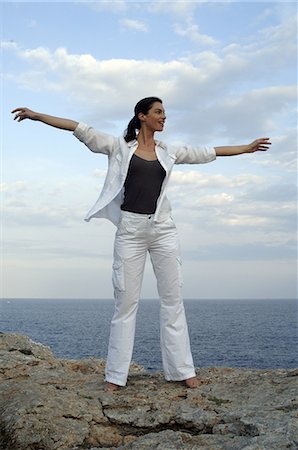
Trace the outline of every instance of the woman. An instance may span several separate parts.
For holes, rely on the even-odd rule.
[[[19,122],[25,119],[36,120],[60,129],[69,130],[92,151],[109,155],[109,166],[103,188],[98,200],[86,216],[87,221],[94,217],[103,217],[112,221],[117,227],[114,246],[113,280],[115,303],[115,311],[112,320],[105,376],[107,390],[113,391],[126,384],[133,349],[136,317],[147,251],[149,252],[157,282],[157,287],[161,302],[160,313],[160,334],[163,366],[166,380],[184,381],[187,387],[196,388],[198,384],[190,348],[189,337],[181,291],[182,280],[181,273],[181,263],[177,233],[171,214],[171,208],[166,196],[166,188],[174,164],[188,164],[212,162],[217,156],[228,156],[267,150],[270,144],[269,138],[258,139],[247,145],[216,147],[171,146],[154,139],[154,133],[163,131],[166,117],[162,101],[156,97],[149,97],[141,100],[136,104],[133,117],[129,123],[125,135],[118,138],[99,132],[82,123],[35,112],[27,108],[17,108],[12,111],[15,115],[14,119]]]

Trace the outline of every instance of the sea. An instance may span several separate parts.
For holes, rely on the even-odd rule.
[[[224,367],[270,369],[298,367],[297,354],[297,301],[293,299],[214,300],[188,299],[184,301],[195,367]],[[0,331],[27,335],[34,341],[49,346],[56,357],[69,359],[106,358],[110,325],[114,307],[113,299],[0,299]],[[133,361],[144,366],[146,370],[154,372],[162,370],[162,365],[159,336],[159,300],[141,299],[138,311]]]

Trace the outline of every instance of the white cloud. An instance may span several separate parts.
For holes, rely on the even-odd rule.
[[[257,77],[258,81],[269,79],[278,71],[295,66],[296,54],[296,29],[294,20],[291,18],[274,28],[270,27],[261,31],[249,45],[231,44],[223,49],[216,52],[206,51],[191,55],[187,58],[164,62],[156,60],[138,60],[120,59],[98,60],[89,54],[76,55],[70,53],[64,48],[58,48],[54,53],[45,48],[29,49],[25,50],[10,42],[3,42],[3,48],[9,51],[15,51],[19,57],[26,59],[31,66],[30,77],[36,67],[36,74],[42,82],[54,74],[57,78],[53,80],[51,86],[62,83],[62,88],[67,89],[66,79],[70,81],[70,89],[76,83],[83,92],[83,97],[89,91],[99,90],[104,94],[109,94],[114,91],[116,86],[128,90],[130,98],[133,88],[138,92],[144,84],[152,91],[157,90],[169,98],[180,99],[179,94],[182,90],[185,104],[189,104],[190,99],[197,98],[204,102],[227,89],[230,93],[245,81],[253,84],[253,80]],[[194,25],[193,30],[194,34],[198,33],[198,28]],[[20,83],[26,72],[18,79]],[[36,79],[31,86],[36,88]],[[143,25],[139,22],[131,21],[137,25]],[[117,103],[120,95],[116,95]],[[124,78],[121,73],[127,74]]]
[[[122,0],[115,0],[111,1],[107,0],[102,0],[98,1],[84,1],[78,2],[97,12],[108,11],[106,12],[118,14],[126,11],[129,5],[128,1]]]
[[[106,170],[96,169],[95,170],[93,176],[97,178],[105,178],[106,174]]]
[[[19,50],[19,45],[13,40],[6,41],[4,40],[2,41],[0,41],[0,48],[4,50],[10,50],[15,51]]]
[[[275,12],[274,8],[270,7],[269,7],[265,9],[255,18],[255,22],[258,23],[262,22],[263,20],[269,18],[267,17],[272,17],[275,13]]]
[[[206,271],[206,262],[211,261],[206,279],[217,269],[229,267],[226,275],[241,269],[235,261],[249,262],[239,280],[239,287],[248,273],[258,276],[259,260],[294,261],[297,223],[296,212],[297,189],[291,179],[296,167],[297,132],[296,127],[296,89],[295,85],[296,61],[296,18],[285,17],[277,25],[265,28],[253,36],[248,36],[223,48],[219,42],[208,51],[198,51],[193,43],[214,45],[213,36],[205,36],[199,22],[194,22],[194,13],[200,2],[157,2],[142,4],[120,2],[98,2],[87,6],[126,17],[137,17],[126,14],[129,8],[173,15],[178,33],[191,39],[187,55],[165,60],[144,58],[140,59],[121,58],[99,59],[86,48],[85,52],[76,54],[63,47],[55,49],[44,47],[26,48],[12,41],[2,42],[2,48],[10,57],[5,78],[17,92],[30,99],[38,91],[38,104],[43,104],[49,92],[55,104],[68,104],[78,120],[83,120],[105,131],[109,127],[122,131],[137,100],[153,93],[163,98],[168,118],[162,139],[193,143],[219,145],[243,143],[262,134],[273,137],[272,149],[265,154],[235,158],[221,158],[213,165],[191,169],[180,166],[174,170],[169,195],[180,233],[184,259],[188,274],[195,274],[198,268]],[[40,261],[45,272],[56,273],[70,267],[88,282],[92,268],[96,280],[110,280],[113,227],[104,221],[83,222],[84,215],[96,199],[105,174],[104,165],[99,164],[98,169],[93,170],[93,159],[85,180],[80,179],[80,167],[74,176],[70,174],[78,162],[71,157],[67,162],[69,170],[57,181],[61,172],[56,161],[48,172],[55,175],[55,183],[47,174],[44,179],[36,168],[38,163],[29,156],[26,164],[32,169],[34,182],[21,181],[24,175],[19,159],[19,172],[14,164],[9,179],[20,177],[19,181],[3,184],[2,189],[5,195],[5,219],[13,288],[16,270],[21,277],[24,267],[32,274],[39,270],[45,285],[50,286],[49,278],[41,274]],[[148,17],[139,15],[144,21],[121,22],[135,31],[145,31],[145,24],[150,23]],[[277,285],[280,272],[275,268],[274,279]],[[262,20],[275,12],[273,8],[265,13]],[[29,253],[32,264],[29,271],[26,259]],[[192,280],[189,292],[196,292],[195,284]],[[95,297],[99,290],[97,285],[92,292]],[[94,262],[97,254],[101,262]],[[150,279],[150,286],[154,284],[154,278]],[[42,285],[39,292],[45,293]]]
[[[234,214],[233,216],[225,218],[224,216],[221,220],[223,224],[231,226],[236,226],[249,227],[251,231],[252,226],[253,227],[258,227],[261,225],[266,225],[269,223],[269,219],[266,217],[256,217],[255,215],[249,216],[251,215],[240,215]]]
[[[184,25],[176,24],[174,27],[175,32],[179,35],[190,39],[197,44],[206,45],[214,45],[218,43],[218,41],[214,38],[212,36],[200,33],[198,25],[193,23],[189,23]]]
[[[267,169],[267,170],[271,168],[282,169],[291,174],[291,173],[296,174],[297,172],[297,147],[298,143],[297,134],[297,128],[285,128],[280,127],[280,130],[286,133],[282,135],[276,134],[274,137],[274,146],[272,150],[268,154],[266,159],[252,161],[252,163],[257,165],[262,166]]]
[[[220,104],[212,105],[206,111],[205,122],[212,117],[215,122],[220,123],[221,132],[225,130],[226,135],[234,136],[237,140],[241,136],[253,136],[256,130],[264,135],[263,137],[270,137],[274,134],[279,132],[280,128],[279,120],[292,113],[296,103],[296,86],[272,86],[267,88],[253,89],[241,95],[222,97]]]
[[[181,18],[190,20],[193,16],[194,13],[199,6],[204,2],[190,1],[179,0],[173,1],[164,0],[161,0],[148,3],[148,8],[150,12],[158,14],[163,13],[168,14],[172,14],[177,17],[177,16]]]
[[[115,59],[99,61],[91,55],[79,55],[69,54],[66,49],[60,48],[53,52],[43,48],[30,50],[18,50],[18,55],[26,59],[31,66],[31,70],[14,77],[14,81],[21,86],[35,90],[63,91],[75,101],[85,105],[99,117],[103,108],[99,108],[104,102],[106,106],[102,114],[105,119],[109,116],[117,120],[127,117],[127,108],[149,92],[155,92],[164,99],[169,108],[192,111],[191,118],[187,115],[183,127],[186,133],[194,129],[198,133],[214,133],[216,122],[229,133],[233,129],[233,136],[252,134],[256,131],[277,130],[275,119],[276,114],[284,113],[289,104],[295,102],[295,89],[287,86],[271,86],[259,89],[247,90],[243,93],[233,92],[240,80],[240,72],[249,70],[249,75],[253,77],[253,55],[247,55],[251,60],[231,58],[231,50],[228,55],[221,59],[212,52],[200,54],[196,61],[186,60],[174,60],[167,62],[156,61]],[[124,93],[119,97],[119,92]]]
[[[16,193],[27,191],[30,189],[28,184],[26,181],[18,180],[10,183],[5,183],[5,182],[0,184],[0,192],[13,193],[18,192]]]
[[[9,200],[3,210],[3,218],[6,224],[12,227],[36,226],[37,227],[69,227],[79,220],[82,220],[84,213],[84,208],[80,209],[76,206],[66,205],[58,205],[54,202],[48,202],[44,205],[32,204],[31,202],[23,200],[24,201],[16,200]]]
[[[214,174],[207,174],[201,173],[198,168],[198,171],[192,170],[187,170],[187,172],[176,170],[173,173],[171,179],[171,189],[179,191],[181,186],[190,185],[196,187],[213,189],[230,188],[234,189],[245,186],[256,185],[261,185],[267,182],[264,177],[252,174],[244,174],[233,176],[227,176],[220,174],[212,175]]]
[[[2,204],[2,213],[5,224],[10,227],[27,226],[37,226],[44,227],[51,226],[68,227],[79,221],[83,221],[87,208],[90,204],[90,198],[86,198],[90,193],[90,187],[92,184],[92,179],[85,180],[81,179],[75,180],[68,179],[50,184],[45,180],[37,180],[36,182],[18,181],[5,183],[1,186],[2,190],[5,194]]]
[[[38,47],[34,49],[27,49],[23,50],[19,49],[19,56],[28,61],[28,62],[40,64],[43,67],[47,67],[52,69],[53,71],[57,66],[57,64],[48,49],[42,47]],[[59,48],[57,52],[58,59],[61,52]]]
[[[147,25],[143,22],[137,20],[127,19],[122,19],[120,22],[120,24],[123,28],[135,30],[135,31],[146,32],[148,31],[148,29]]]
[[[264,248],[264,243],[275,248],[275,257],[279,250],[287,241],[295,242],[297,230],[297,187],[289,180],[284,180],[282,175],[276,176],[269,175],[263,176],[257,176],[253,174],[246,174],[233,176],[213,175],[202,174],[199,167],[197,171],[173,173],[172,183],[169,192],[169,197],[173,206],[174,216],[182,231],[183,241],[183,248],[187,255],[198,245],[199,253],[202,244],[206,247],[205,256],[216,251],[216,247],[226,245],[239,246],[254,244],[255,258],[260,258]],[[289,255],[294,256],[293,243],[289,247]],[[227,247],[222,254],[223,258],[230,256]],[[260,254],[257,249],[257,242],[260,246]]]

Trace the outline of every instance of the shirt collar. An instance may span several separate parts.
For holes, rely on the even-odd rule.
[[[137,139],[135,139],[133,140],[128,142],[127,144],[129,148],[134,147],[132,146],[137,146],[138,142]],[[155,141],[156,146],[163,148],[165,151],[166,147],[166,146],[162,141],[156,140]]]
[[[136,139],[133,140],[128,142],[127,144],[129,148],[130,148],[137,145],[137,143],[138,143]]]

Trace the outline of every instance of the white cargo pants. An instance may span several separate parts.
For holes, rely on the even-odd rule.
[[[133,351],[136,318],[147,252],[149,252],[157,282],[157,286],[160,299],[160,336],[163,366],[166,380],[183,380],[196,376],[191,353],[188,330],[181,292],[182,279],[180,253],[177,231],[172,218],[168,216],[159,222],[153,222],[153,215],[139,214],[122,211],[121,218],[115,237],[113,271],[113,281],[115,300],[115,311],[112,319],[106,369],[106,381],[122,386],[126,384],[128,373]]]

